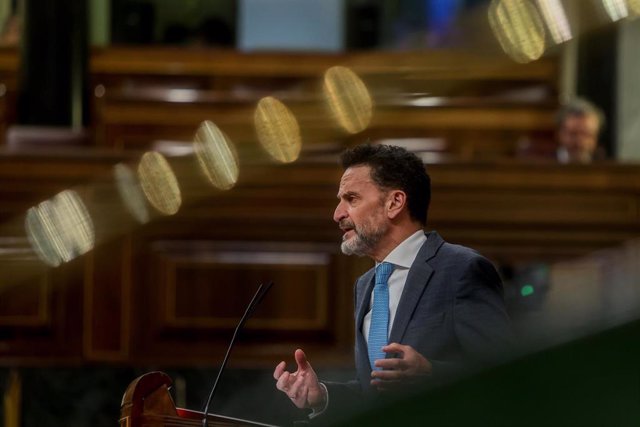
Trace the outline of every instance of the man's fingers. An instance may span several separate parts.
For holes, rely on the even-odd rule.
[[[404,370],[410,368],[406,360],[402,359],[392,358],[394,359],[379,359],[375,361],[375,366],[379,368],[391,370]]]
[[[309,369],[310,366],[303,350],[299,349],[297,349],[294,354],[295,359],[298,366],[298,370],[304,371],[305,370]]]
[[[302,386],[303,386],[305,379],[303,374],[297,374],[295,377],[291,376],[286,392],[289,397],[293,399],[297,397]]]
[[[401,380],[405,377],[404,372],[400,370],[383,370],[379,371],[372,371],[372,377],[374,380],[393,381]]]
[[[276,388],[285,393],[298,408],[306,408],[309,404],[309,400],[310,390],[318,388],[318,382],[314,372],[306,357],[305,353],[301,349],[297,349],[294,354],[295,359],[298,369],[293,373],[286,371],[286,364],[283,360],[274,368],[273,376],[276,381]]]
[[[273,374],[274,379],[278,380],[285,370],[286,366],[286,363],[283,361],[281,361],[276,367]]]
[[[383,352],[388,353],[400,353],[397,357],[402,357],[404,352],[406,351],[408,346],[402,345],[398,343],[390,343],[382,348]]]
[[[298,390],[294,398],[292,398],[293,403],[299,408],[301,408],[305,407],[307,402],[308,388],[304,383]]]
[[[399,359],[379,359],[375,361],[375,366],[382,369],[397,369],[399,364]]]
[[[277,389],[282,391],[286,393],[289,388],[289,379],[291,375],[288,371],[284,371],[280,376],[277,381],[276,386]]]

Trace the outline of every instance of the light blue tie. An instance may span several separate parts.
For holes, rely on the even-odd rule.
[[[393,270],[394,265],[387,262],[382,262],[376,268],[373,306],[371,312],[371,320],[368,339],[368,351],[371,368],[374,370],[381,368],[374,367],[374,361],[385,357],[382,347],[387,345],[388,341],[389,311],[389,295],[388,280]]]

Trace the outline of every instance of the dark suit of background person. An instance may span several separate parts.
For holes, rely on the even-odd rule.
[[[389,327],[389,345],[383,348],[388,357],[375,360],[376,371],[371,368],[363,329],[363,320],[370,307],[375,271],[371,269],[358,279],[355,288],[355,325],[356,329],[355,358],[357,380],[347,383],[320,383],[301,349],[297,349],[294,355],[298,368],[293,374],[285,370],[285,363],[281,362],[274,371],[277,388],[286,393],[297,407],[313,409],[315,420],[333,420],[360,403],[373,401],[379,390],[389,390],[379,395],[398,396],[397,391],[407,390],[417,383],[429,383],[460,372],[470,366],[497,361],[507,351],[511,337],[508,317],[505,309],[500,278],[490,262],[471,249],[447,243],[435,232],[426,234],[426,241],[407,258],[412,259],[393,322]],[[333,218],[344,232],[342,249],[345,254],[367,255],[378,263],[384,261],[400,246],[419,235],[425,223],[430,196],[430,181],[422,163],[416,156],[399,147],[363,145],[343,153],[342,161],[345,168],[338,195],[340,201]]]

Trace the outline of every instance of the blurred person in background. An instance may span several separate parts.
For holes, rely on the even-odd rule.
[[[604,124],[604,115],[599,108],[587,100],[581,98],[577,98],[561,107],[556,116],[556,136],[558,144],[557,155],[558,161],[562,163],[587,163],[604,158],[603,148],[598,145],[598,139]]]

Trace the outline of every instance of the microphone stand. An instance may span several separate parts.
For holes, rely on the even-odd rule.
[[[209,407],[215,393],[219,381],[228,361],[230,354],[239,331],[240,331],[246,321],[273,285],[273,282],[269,282],[267,285],[261,284],[253,297],[235,329],[235,330],[214,383],[207,400],[204,409],[204,416],[202,422],[202,427],[208,427],[208,415]]]

